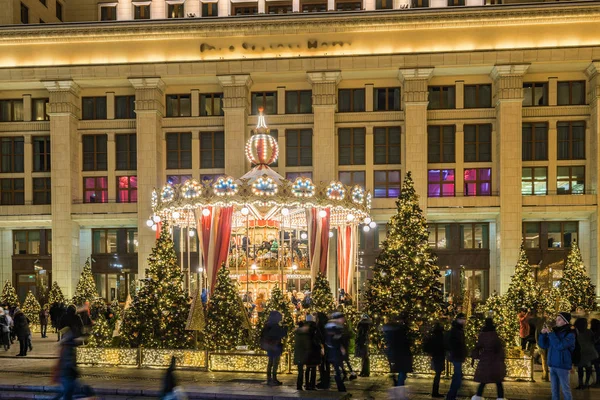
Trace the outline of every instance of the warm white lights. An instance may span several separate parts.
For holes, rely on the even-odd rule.
[[[320,216],[318,217],[325,218],[327,216],[327,212],[324,210],[320,210],[318,214]]]
[[[364,220],[365,225],[366,224],[370,224],[372,220],[370,217],[366,217]]]
[[[377,223],[375,221],[371,221],[369,224],[369,227],[373,229],[377,226]]]
[[[154,224],[153,220],[152,219],[148,219],[146,222],[146,224],[148,227],[152,227]]]
[[[193,230],[189,230],[188,235],[189,233],[189,237],[194,237],[195,235],[195,231]]]
[[[350,212],[347,216],[347,221],[353,221],[355,218],[356,217],[352,214]]]
[[[369,232],[370,231],[370,227],[367,225],[366,224],[363,228],[364,233],[365,232]]]
[[[157,225],[152,225],[151,229],[154,231],[157,231]]]
[[[284,208],[281,210],[281,214],[284,216],[288,216],[290,214],[290,210],[288,208]]]
[[[178,219],[180,217],[180,213],[178,211],[174,211],[172,214],[172,216],[174,219]]]
[[[206,217],[210,215],[210,210],[208,208],[204,208],[202,211],[202,215]]]
[[[334,235],[334,232],[333,231],[329,231],[329,236],[331,239]]]
[[[249,209],[247,207],[243,207],[241,210],[242,215],[246,215],[245,216],[249,214]]]
[[[161,220],[160,216],[156,215],[155,214],[152,218],[152,219],[154,222],[155,223],[160,223],[161,221]]]
[[[301,233],[300,237],[302,240],[306,240],[308,237],[307,233],[303,232],[304,233]]]
[[[251,267],[252,270],[255,270],[259,267],[255,264],[252,264]]]
[[[291,268],[293,269],[291,270],[295,270],[294,271],[298,269],[298,266],[295,264],[293,264]]]

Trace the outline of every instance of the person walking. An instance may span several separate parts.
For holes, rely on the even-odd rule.
[[[408,335],[408,329],[406,325],[406,316],[402,315],[403,316],[393,319],[382,327],[386,348],[386,354],[390,365],[390,369],[393,374],[397,374],[395,381],[395,386],[400,387],[405,385],[407,374],[413,371],[412,366],[413,362],[411,350],[411,344]]]
[[[343,364],[347,367],[350,374],[349,380],[353,380],[357,379],[357,374],[353,370],[352,366],[350,362],[350,353],[354,347],[355,341],[354,333],[352,327],[350,326],[350,322],[346,321],[344,314],[340,312],[339,322],[343,325],[342,345],[346,351],[343,357],[343,363],[342,367],[343,371],[343,380],[346,381],[348,376],[346,369]]]
[[[497,334],[495,326],[491,318],[486,318],[485,322],[473,352],[472,358],[479,360],[475,373],[474,380],[479,383],[476,395],[472,397],[472,400],[483,400],[483,393],[486,384],[492,383],[496,384],[497,390],[497,399],[500,400],[504,398],[503,381],[506,375],[506,371],[504,345]]]
[[[306,361],[306,369],[305,389],[311,391],[316,390],[316,373],[317,367],[322,363],[323,347],[324,347],[315,321],[313,315],[307,314],[305,323],[308,327],[310,342],[309,352]]]
[[[575,390],[581,390],[589,388],[592,372],[592,363],[598,356],[594,343],[594,336],[592,332],[588,327],[588,323],[586,318],[578,318],[574,325],[577,333],[576,342],[580,349],[580,355],[579,360],[574,360],[576,366],[578,370],[578,385]],[[585,385],[584,382],[584,371],[585,373]]]
[[[355,357],[361,358],[361,370],[359,376],[362,377],[370,377],[370,353],[369,346],[370,342],[369,335],[372,322],[371,318],[367,314],[363,314],[357,326],[357,333],[355,349]]]
[[[83,323],[74,305],[70,305],[66,310],[65,314],[61,318],[59,322],[59,336],[61,335],[60,331],[67,327],[71,330],[74,337],[79,338],[83,333],[84,328]]]
[[[306,364],[308,354],[310,350],[310,345],[309,328],[304,321],[300,321],[295,332],[294,357],[294,364],[296,364],[298,372],[297,377],[297,382],[296,386],[297,390],[301,391],[303,390],[304,374],[305,373],[304,368]],[[306,381],[309,382],[308,369],[306,372]]]
[[[556,318],[556,325],[552,330],[545,325],[539,336],[538,343],[542,348],[548,350],[548,365],[550,369],[550,376],[552,396],[552,400],[559,400],[561,390],[565,400],[572,400],[572,395],[570,385],[569,375],[572,368],[572,353],[575,349],[576,335],[570,324],[571,314],[567,312],[560,312]]]
[[[423,350],[431,357],[431,368],[434,370],[435,374],[433,382],[431,397],[434,398],[443,398],[444,396],[439,393],[439,389],[442,372],[445,370],[445,358],[444,335],[444,329],[440,322],[436,322],[430,334],[424,342]]]
[[[39,315],[39,316],[41,335],[42,338],[46,338],[46,337],[49,315],[48,305],[44,305],[44,307],[40,310]]]
[[[14,325],[15,333],[20,344],[20,351],[16,356],[22,357],[27,355],[27,350],[28,350],[30,330],[29,326],[29,322],[27,318],[23,312],[18,308],[16,307],[13,320]]]
[[[325,326],[326,336],[326,346],[328,349],[328,362],[333,365],[335,373],[335,379],[338,391],[343,392],[347,392],[343,378],[343,365],[345,356],[347,352],[347,348],[344,347],[344,327],[342,322],[343,314],[339,312],[335,312]]]
[[[268,356],[267,377],[267,385],[272,386],[278,386],[283,384],[277,379],[280,358],[283,351],[283,346],[282,339],[287,335],[287,330],[281,326],[282,316],[278,311],[273,310],[270,313],[261,333],[261,348],[266,351]]]
[[[465,314],[459,312],[452,323],[450,331],[446,333],[445,340],[445,347],[447,351],[447,359],[453,366],[453,372],[451,384],[448,392],[446,396],[446,400],[454,400],[457,398],[458,392],[462,384],[462,365],[466,358],[467,352],[465,340],[464,327],[466,320]]]
[[[594,367],[595,371],[595,375],[596,377],[594,387],[600,387],[600,320],[595,318],[591,320],[590,327],[591,332],[592,330],[594,345],[598,356],[592,363]]]
[[[64,303],[59,303],[55,312],[56,324],[57,341],[60,341],[61,337],[60,328],[61,330],[61,322],[64,316],[65,316],[67,312],[67,308]]]
[[[4,350],[7,351],[10,349],[11,342],[10,339],[10,326],[8,318],[5,314],[4,309],[0,307],[0,345],[3,346]]]
[[[307,390],[315,390],[316,382],[316,366],[320,364],[321,360],[321,348],[319,344],[316,325],[310,314],[306,316],[306,321],[300,321],[295,333],[294,362],[297,366],[298,370],[296,389],[300,391],[304,388]]]
[[[327,334],[326,325],[328,321],[327,315],[320,311],[317,315],[317,333],[319,337],[321,343],[324,344],[323,349],[323,356],[320,364],[319,365],[319,374],[320,380],[317,386],[318,389],[329,389],[331,382],[330,375],[329,350],[328,346],[325,345],[327,341]]]

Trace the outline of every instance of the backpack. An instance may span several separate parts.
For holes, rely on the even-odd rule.
[[[575,365],[579,364],[581,360],[581,346],[579,342],[579,338],[575,331],[573,333],[576,337],[575,343],[575,347],[573,351],[571,353],[572,360],[572,364]]]

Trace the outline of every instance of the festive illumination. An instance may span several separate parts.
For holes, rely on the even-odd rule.
[[[157,206],[158,202],[158,194],[155,189],[154,191],[153,189],[151,196],[151,205],[154,209]]]
[[[175,196],[175,192],[171,186],[164,186],[161,193],[161,198],[162,202],[169,202],[173,200]]]
[[[208,359],[206,351],[198,350],[183,350],[161,349],[148,349],[144,348],[142,351],[141,367],[166,367],[170,365],[172,356],[177,358],[177,367],[184,368],[208,368]]]
[[[290,210],[288,208],[284,208],[281,210],[281,214],[284,216],[288,216],[290,214]]]
[[[129,367],[139,367],[139,353],[137,349],[111,348],[95,348],[87,346],[83,346],[78,348],[76,353],[77,357],[77,364],[82,365],[110,366]]]
[[[365,198],[364,190],[361,186],[355,185],[352,190],[351,197],[352,195],[352,200],[354,203],[361,204],[363,203]]]
[[[153,222],[157,224],[161,222],[161,217],[157,215],[154,215],[152,218]]]
[[[313,312],[321,312],[328,314],[335,309],[335,304],[333,295],[330,286],[329,282],[326,277],[326,276],[320,273],[316,276],[311,295],[312,300],[310,306],[310,310]]]
[[[4,285],[2,294],[0,298],[0,303],[6,305],[10,308],[19,307],[20,305],[16,291],[12,284],[9,280],[6,280]]]
[[[326,210],[320,210],[318,214],[319,217],[324,218],[328,215],[327,214]]]
[[[277,160],[279,150],[277,142],[270,134],[254,134],[245,146],[245,151],[247,159],[253,164],[264,164],[268,165],[271,164]]]
[[[349,213],[347,216],[347,220],[350,222],[354,220],[355,218],[353,214]]]
[[[254,330],[254,336],[252,342],[252,347],[256,349],[260,349],[260,334],[264,326],[271,311],[279,311],[282,315],[282,326],[287,329],[287,335],[283,341],[283,346],[286,351],[291,351],[294,337],[294,320],[292,314],[293,305],[291,303],[283,294],[281,290],[277,285],[272,289],[270,297],[265,306],[264,312],[257,324],[257,329]]]
[[[239,189],[239,185],[235,183],[235,180],[231,177],[219,177],[213,185],[213,190],[217,196],[231,196],[236,195]]]
[[[209,362],[209,368],[211,371],[226,372],[247,372],[266,371],[268,360],[265,354],[261,353],[247,352],[237,352],[233,353],[223,352],[217,353],[210,353]],[[279,372],[282,373],[286,372],[289,361],[289,353],[283,353],[279,365]]]
[[[368,192],[366,196],[366,204],[367,210],[370,210],[372,205],[372,196],[370,192]]]
[[[201,192],[201,186],[196,180],[192,179],[185,181],[185,183],[181,186],[181,193],[185,199],[194,199],[200,196]]]
[[[152,227],[154,224],[153,220],[152,219],[148,219],[146,222],[146,224],[148,227]]]
[[[366,217],[364,220],[364,224],[368,225],[373,220],[369,217]]]
[[[329,238],[333,238],[334,234],[334,232],[333,231],[329,231],[328,236],[329,234]]]
[[[366,226],[363,226],[363,231],[366,233],[370,231],[370,227],[368,225],[364,225]]]
[[[110,347],[112,340],[112,330],[109,325],[104,315],[100,315],[97,319],[94,320],[94,324],[88,341],[88,346],[93,347]]]
[[[22,311],[25,315],[29,321],[30,325],[39,325],[39,314],[41,310],[41,306],[35,296],[30,290],[26,297],[22,307]]]
[[[211,213],[209,209],[207,208],[206,208],[202,210],[202,214],[203,216],[208,217],[210,214]]]
[[[156,232],[158,228],[157,229],[157,225],[153,225],[152,224],[151,229]]]
[[[559,285],[559,291],[562,297],[570,303],[571,311],[575,311],[578,309],[582,309],[588,312],[597,310],[596,295],[595,287],[587,273],[583,261],[579,247],[576,241],[571,242],[571,250],[569,254],[563,270],[563,275]]]
[[[310,178],[306,178],[298,177],[294,182],[292,188],[292,193],[297,197],[302,197],[309,198],[315,196],[315,186]]]
[[[247,216],[249,213],[249,209],[247,207],[243,207],[240,212],[241,212],[242,215]]]
[[[262,196],[271,196],[275,195],[278,191],[277,185],[273,179],[273,178],[267,176],[263,176],[258,178],[252,185],[252,190],[255,195]]]
[[[92,272],[90,261],[90,258],[88,258],[85,263],[83,270],[81,274],[72,300],[75,305],[80,306],[87,302],[92,303],[98,296],[96,286]]]
[[[179,219],[180,217],[180,213],[178,211],[174,211],[172,214],[172,217],[175,219]]]
[[[327,197],[332,200],[343,200],[345,197],[346,189],[345,191],[344,185],[340,182],[332,182],[327,189]]]
[[[375,221],[371,221],[369,224],[369,226],[371,229],[375,229],[377,225],[377,224]]]
[[[66,300],[64,295],[60,287],[56,281],[54,282],[53,282],[52,286],[48,294],[48,304],[51,305],[57,303],[62,304],[66,303]]]

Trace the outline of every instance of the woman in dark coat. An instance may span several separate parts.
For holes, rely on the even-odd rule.
[[[15,333],[20,343],[20,352],[16,356],[26,356],[27,354],[28,344],[30,332],[29,323],[28,319],[20,309],[16,307],[13,319]]]
[[[39,315],[39,316],[41,335],[42,338],[46,338],[47,329],[49,316],[48,306],[44,304],[44,307],[40,310]]]
[[[436,398],[445,397],[439,393],[439,389],[441,374],[445,369],[445,357],[444,334],[444,328],[438,321],[434,326],[429,336],[424,343],[424,351],[431,356],[431,366],[435,373],[433,384],[431,397]]]
[[[319,366],[319,371],[320,381],[316,388],[321,389],[329,389],[331,381],[330,377],[331,369],[330,371],[329,354],[329,349],[327,346],[323,346],[323,356],[321,362]],[[326,344],[327,335],[325,327],[328,321],[328,317],[325,313],[319,312],[317,315],[317,333],[322,344]]]
[[[408,329],[404,322],[404,317],[383,326],[383,332],[386,344],[386,352],[390,366],[391,373],[397,373],[398,375],[396,382],[396,386],[404,386],[407,374],[413,371],[413,360],[411,350],[410,341],[408,337]]]
[[[600,320],[594,318],[591,320],[590,327],[591,332],[592,330],[594,344],[598,357],[593,361],[593,365],[595,370],[596,378],[594,387],[600,387]]]
[[[278,386],[283,384],[277,380],[277,374],[280,358],[283,351],[283,346],[282,339],[287,335],[287,330],[280,325],[282,318],[281,313],[273,310],[270,313],[267,321],[261,333],[261,348],[266,351],[268,356],[267,377],[267,385],[272,386]]]
[[[495,383],[497,387],[497,399],[503,399],[504,395],[503,385],[502,383],[506,375],[505,357],[504,346],[497,333],[492,318],[486,318],[484,326],[480,334],[472,355],[474,359],[479,359],[474,378],[475,381],[480,383],[475,397],[471,400],[483,400],[482,397],[485,385],[489,383]]]
[[[303,390],[304,381],[306,390],[316,390],[316,366],[320,364],[321,360],[321,348],[316,325],[311,316],[307,314],[306,321],[300,322],[295,334],[294,361],[298,368],[297,385],[297,390]]]
[[[355,357],[361,358],[361,371],[359,376],[364,377],[370,377],[369,342],[369,333],[372,321],[367,314],[364,314],[359,322],[357,326],[357,335],[355,349]]]

